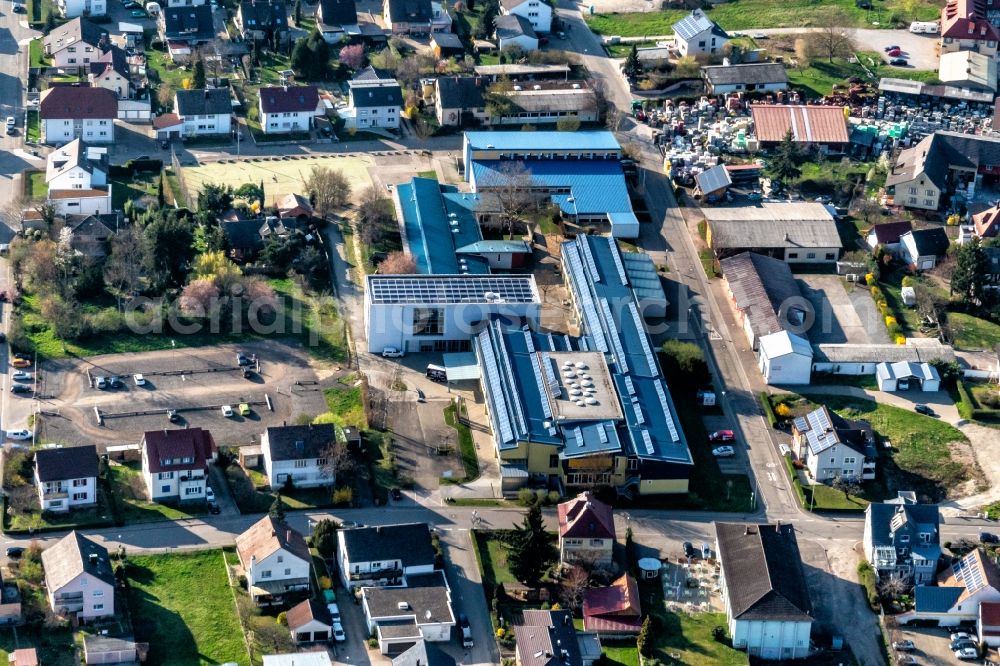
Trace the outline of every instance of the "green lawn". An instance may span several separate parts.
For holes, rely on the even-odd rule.
[[[207,504],[203,502],[186,503],[183,508],[147,501],[145,497],[146,490],[139,463],[120,464],[112,461],[110,468],[113,492],[117,501],[121,518],[128,524],[149,522],[182,520],[207,513]]]
[[[871,27],[876,20],[885,29],[896,23],[907,23],[914,20],[936,20],[940,13],[940,5],[929,0],[879,0],[875,4],[879,11],[868,12],[856,7],[853,0],[786,0],[780,3],[769,0],[735,0],[716,6],[706,14],[727,31],[790,27],[805,27],[821,25],[828,16],[839,11],[845,15],[848,27]],[[672,35],[672,24],[688,14],[687,10],[672,9],[658,12],[645,12],[600,14],[586,17],[587,23],[596,34],[634,37]]]
[[[133,200],[137,205],[143,197],[151,197],[155,200],[157,196],[160,172],[144,172],[136,174],[130,178],[111,179],[112,193],[112,204],[114,209],[121,210],[126,200]]]
[[[426,178],[435,180],[439,179],[436,170],[431,170],[418,172],[417,176],[422,178]]]
[[[479,476],[479,464],[471,429],[466,425],[456,421],[456,405],[453,403],[444,409],[444,419],[447,424],[456,430],[459,447],[465,473],[465,478],[463,482],[471,481]]]
[[[233,593],[228,583],[222,551],[210,550],[195,553],[129,557],[128,573],[131,585],[128,591],[128,601],[137,640],[151,643],[147,664],[178,666],[216,664],[233,661],[246,666],[249,660],[236,614]]]
[[[169,55],[164,51],[150,48],[146,50],[147,62],[147,70],[152,73],[151,84],[157,82],[169,85],[175,90],[182,89],[184,79],[191,77],[191,71],[186,65],[179,66],[171,61]]]
[[[40,68],[48,66],[50,63],[50,59],[46,56],[44,52],[41,38],[32,39],[29,45],[30,59],[30,67],[35,68]]]
[[[993,350],[1000,342],[1000,325],[965,313],[952,312],[947,315],[947,321],[952,333],[953,343],[956,347],[964,349],[982,349]]]
[[[71,630],[64,627],[54,628],[44,627],[37,629],[19,627],[15,630],[11,628],[0,629],[0,664],[8,664],[8,655],[18,648],[36,647],[41,664],[48,666],[76,666],[77,662],[74,655],[73,646],[73,635]]]
[[[864,511],[870,502],[863,497],[851,494],[845,496],[844,491],[822,484],[816,484],[803,487],[806,498],[805,503],[807,507],[817,511],[829,510],[834,511]]]
[[[624,646],[602,645],[602,650],[604,657],[604,664],[607,666],[639,666],[638,653],[636,646]]]
[[[510,571],[507,562],[507,550],[499,540],[491,538],[480,538],[480,551],[483,561],[483,581],[493,586],[506,583],[517,583],[516,579]],[[481,549],[485,541],[486,550]]]
[[[24,174],[24,192],[26,197],[33,200],[45,198],[48,191],[48,187],[46,183],[44,171],[26,171]]]
[[[836,203],[845,203],[849,201],[854,184],[865,181],[874,164],[870,162],[859,162],[851,160],[844,164],[841,159],[835,160],[811,161],[800,164],[801,175],[793,184],[796,190],[806,196],[828,195],[833,197]]]
[[[718,626],[724,627],[728,624],[724,613],[704,613],[691,615],[684,613],[673,613],[665,612],[662,616],[663,623],[661,631],[657,632],[656,649],[656,656],[665,663],[676,663],[691,666],[746,666],[749,662],[746,653],[732,648],[728,643],[716,641],[712,636],[712,630]]]
[[[355,426],[363,429],[367,427],[362,398],[362,385],[347,388],[333,387],[324,390],[324,397],[329,411],[322,414],[315,418],[314,423],[334,423],[342,427],[349,426]]]
[[[37,143],[41,141],[39,116],[37,110],[28,110],[26,116],[26,141],[30,143]]]

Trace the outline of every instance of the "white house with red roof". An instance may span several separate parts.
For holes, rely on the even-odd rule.
[[[323,107],[319,97],[318,89],[314,86],[262,87],[259,92],[259,116],[262,130],[266,134],[273,134],[307,132],[312,128],[313,118],[322,113]]]
[[[612,507],[598,500],[591,492],[587,491],[568,501],[558,505],[560,562],[564,564],[581,564],[597,568],[610,567],[612,563],[613,549],[616,537]]]
[[[151,500],[160,502],[205,500],[209,464],[217,457],[217,448],[211,433],[201,428],[148,431],[145,433],[141,444],[143,477]]]
[[[961,51],[972,51],[996,58],[1000,33],[987,17],[987,9],[985,0],[948,0],[941,14],[941,37],[940,54]]]

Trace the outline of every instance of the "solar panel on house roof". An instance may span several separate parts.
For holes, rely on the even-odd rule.
[[[651,455],[654,453],[654,449],[650,434],[647,429],[643,428],[641,431],[641,435],[643,442],[647,455]]]
[[[531,303],[539,301],[533,279],[525,276],[435,276],[431,277],[407,275],[403,276],[368,276],[368,296],[371,302],[377,304],[427,303]]]
[[[663,412],[668,430],[670,433],[672,441],[679,442],[679,435],[670,410],[662,383],[657,380],[654,384]]]
[[[646,360],[647,366],[651,372],[656,368],[654,355],[649,343],[649,339],[647,335],[642,334],[637,336],[638,337]],[[636,331],[643,332],[644,328],[642,319],[634,302],[629,302],[628,307],[630,311]]]
[[[986,585],[982,569],[975,557],[968,555],[952,566],[955,577],[963,582],[968,590],[969,594],[973,594]]]

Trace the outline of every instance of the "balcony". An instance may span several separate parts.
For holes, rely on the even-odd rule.
[[[50,491],[46,490],[44,494],[44,499],[48,501],[55,500],[63,499],[67,499],[69,495],[68,491],[64,490],[56,490]]]
[[[404,571],[400,568],[393,568],[389,569],[381,569],[367,572],[351,573],[348,578],[352,581],[362,581],[371,580],[375,581],[384,580],[397,581],[403,578]]]

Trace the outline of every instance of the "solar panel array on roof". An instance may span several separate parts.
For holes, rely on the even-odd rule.
[[[478,336],[483,343],[480,347],[487,378],[491,386],[500,387],[502,384],[498,364],[489,337],[489,331],[484,329]],[[512,425],[508,417],[508,410],[495,405],[490,411],[491,415],[496,421],[500,429],[501,442],[506,443],[511,441],[515,438]],[[490,393],[499,400],[503,400],[503,392]]]
[[[607,240],[612,247],[612,254],[619,276],[621,284],[627,286],[628,284],[628,278],[622,260],[615,244],[616,242],[614,238],[608,235]]]
[[[407,303],[430,304],[469,303],[531,303],[539,301],[532,278],[519,276],[439,276],[420,278],[410,275],[396,276],[368,276],[370,302],[378,304],[400,304]]]
[[[583,317],[587,323],[588,330],[598,350],[605,352],[609,351],[606,339],[600,326],[594,301],[588,287],[584,284],[578,286],[577,292],[583,312]],[[564,258],[569,262],[571,280],[576,281],[584,277],[582,262],[576,246],[565,246],[563,254]]]
[[[953,573],[957,579],[963,582],[970,595],[976,592],[985,586],[987,582],[984,576],[984,572],[979,564],[978,559],[972,556],[966,556],[952,566]]]

